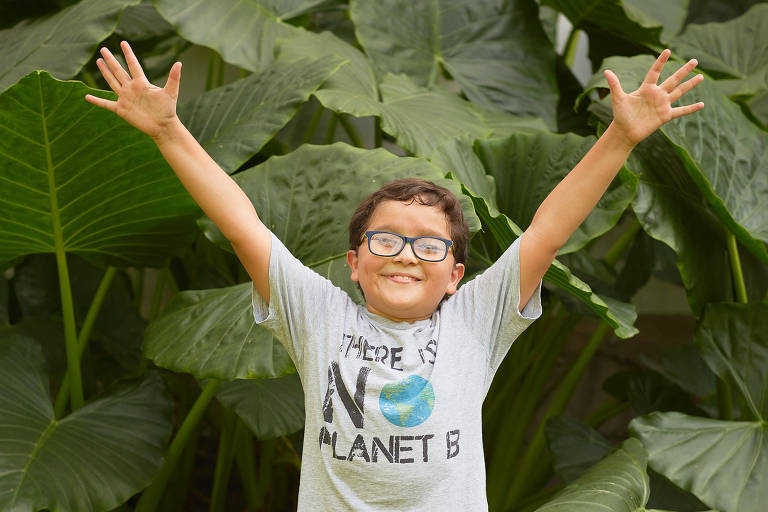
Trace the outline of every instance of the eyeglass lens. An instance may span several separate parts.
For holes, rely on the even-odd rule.
[[[414,240],[413,247],[415,255],[420,258],[429,261],[442,260],[447,253],[448,248],[446,243],[441,239],[425,237]],[[393,234],[383,233],[376,233],[371,236],[370,243],[371,251],[375,254],[381,256],[392,256],[396,254],[404,247],[405,240]]]

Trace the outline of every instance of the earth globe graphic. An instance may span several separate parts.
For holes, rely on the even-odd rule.
[[[412,427],[423,423],[430,415],[434,407],[434,389],[429,381],[417,375],[411,375],[402,380],[384,385],[381,392],[379,402],[381,412],[390,423],[403,427]]]

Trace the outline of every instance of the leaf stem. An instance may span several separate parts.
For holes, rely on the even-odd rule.
[[[151,322],[156,318],[159,312],[166,283],[169,279],[170,270],[166,266],[166,268],[161,269],[156,278],[155,286],[148,315],[148,320]]]
[[[330,116],[329,124],[326,131],[324,144],[328,145],[329,144],[333,143],[335,137],[335,133],[338,121],[338,117],[335,114]]]
[[[348,118],[345,114],[336,113],[335,116],[337,117],[345,132],[354,146],[361,148],[364,148],[364,146],[357,131]]]
[[[728,232],[726,236],[727,244],[730,258],[732,274],[737,300],[743,304],[748,304],[748,298],[743,274],[740,259],[736,237],[732,232]]]
[[[614,266],[621,256],[632,243],[641,229],[641,225],[637,218],[635,218],[632,223],[620,236],[614,244],[608,251],[603,260],[611,266]]]
[[[38,80],[40,91],[40,102],[41,122],[45,149],[49,200],[52,226],[61,300],[65,339],[65,344],[68,369],[71,375],[70,390],[72,410],[76,410],[83,406],[84,400],[77,339],[76,326],[73,301],[60,215],[52,154],[47,129],[45,105],[43,99],[42,86]]]
[[[564,48],[562,56],[565,63],[567,67],[571,68],[573,66],[576,52],[578,48],[579,38],[580,34],[580,30],[575,27],[573,27],[569,35]]]
[[[261,495],[258,480],[256,476],[253,435],[242,420],[238,416],[237,421],[238,423],[235,442],[237,446],[236,457],[242,488],[243,488],[249,510],[258,510],[262,505]]]
[[[238,422],[234,412],[226,408],[222,408],[222,418],[216,466],[215,466],[213,486],[211,495],[210,512],[224,512],[226,509],[226,500],[234,454],[235,442],[237,435],[237,428]]]
[[[92,329],[112,281],[117,271],[115,267],[109,266],[101,280],[90,306],[77,339],[78,357],[78,361],[87,345]],[[55,401],[54,414],[57,419],[62,417],[65,409],[70,390],[70,373],[68,368],[64,375]]]
[[[221,381],[210,379],[188,413],[172,442],[166,455],[165,461],[159,472],[156,474],[148,488],[143,492],[135,508],[135,512],[152,512],[156,510],[169,479],[173,473],[188,441],[192,438],[196,428],[206,409],[220,387]]]
[[[302,140],[302,144],[309,143],[314,135],[315,132],[325,110],[321,104],[319,104],[311,119]]]

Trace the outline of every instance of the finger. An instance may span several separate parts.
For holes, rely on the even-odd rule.
[[[691,59],[663,82],[660,87],[668,92],[672,92],[675,87],[695,68],[698,63],[696,59]]]
[[[122,41],[120,44],[122,50],[131,75],[134,79],[137,78],[145,78],[142,68],[137,58],[130,47],[127,41]]]
[[[679,107],[675,107],[671,109],[672,118],[676,118],[690,114],[695,112],[704,108],[704,102],[700,102],[693,104]]]
[[[665,49],[659,56],[655,62],[651,67],[648,72],[644,80],[644,83],[655,85],[658,81],[661,72],[671,53],[670,49]]]
[[[610,70],[604,70],[604,76],[606,77],[612,97],[617,98],[625,94],[621,86],[617,75]]]
[[[117,102],[101,98],[88,94],[84,96],[87,101],[95,105],[108,110],[112,112],[116,112],[116,108]]]
[[[121,85],[131,80],[128,74],[110,51],[107,48],[103,47],[101,49],[101,53],[104,59],[115,78]]]
[[[96,62],[97,66],[107,83],[113,91],[119,94],[119,92],[121,85],[114,76],[103,59],[99,58]]]
[[[703,81],[704,77],[702,74],[698,74],[680,85],[673,90],[669,95],[670,102],[676,101],[682,96],[689,91],[694,87]]]
[[[164,88],[166,91],[172,98],[177,99],[178,97],[182,63],[180,62],[175,62],[170,70],[168,78]]]

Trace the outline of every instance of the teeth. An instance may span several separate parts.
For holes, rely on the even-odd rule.
[[[396,280],[401,281],[408,282],[417,281],[417,279],[409,276],[397,275],[391,275],[390,277]]]

